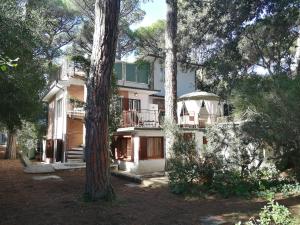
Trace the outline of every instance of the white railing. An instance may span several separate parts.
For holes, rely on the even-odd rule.
[[[67,111],[67,115],[70,117],[80,118],[84,118],[85,114],[85,112],[84,108],[73,108],[73,110],[69,110]]]
[[[134,110],[130,111],[123,111],[122,113],[121,126],[124,127],[149,127],[156,128],[160,127],[160,112],[157,110]]]

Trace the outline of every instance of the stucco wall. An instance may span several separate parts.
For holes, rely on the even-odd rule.
[[[54,127],[55,111],[55,98],[54,98],[49,102],[48,109],[48,122],[47,135],[47,139],[52,139],[53,137]]]
[[[83,144],[83,123],[81,120],[75,119],[67,118],[67,133],[68,145],[67,143],[68,148],[77,147]]]
[[[81,101],[84,101],[84,86],[78,85],[71,85],[68,87],[68,91],[69,97],[75,98]]]
[[[54,133],[53,138],[56,139],[63,139],[64,141],[64,136],[66,133],[66,125],[67,127],[66,120],[67,116],[66,115],[66,108],[67,100],[66,98],[67,94],[66,87],[64,87],[64,89],[59,91],[56,95],[55,100],[55,111],[54,109],[55,114]],[[61,111],[61,116],[59,117],[57,116],[57,112],[56,107],[57,109],[57,102],[60,100],[62,100]]]
[[[159,172],[164,171],[165,160],[163,159],[156,159],[154,160],[141,160],[137,163],[124,161],[118,161],[120,171],[121,170],[122,170],[138,174],[143,174],[155,172]]]

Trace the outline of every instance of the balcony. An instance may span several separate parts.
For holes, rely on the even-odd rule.
[[[78,119],[84,119],[85,115],[85,111],[83,107],[77,107],[79,108],[74,107],[70,109],[67,112],[67,116],[71,118]]]
[[[179,116],[178,120],[178,124],[180,127],[187,128],[206,128],[208,124],[209,125],[215,124],[220,122],[219,119],[220,117],[216,115],[202,114],[204,115],[195,115],[195,113],[191,112],[188,114]]]
[[[163,111],[155,110],[143,110],[137,111],[122,111],[121,126],[123,128],[129,127],[150,128],[159,128],[163,125],[164,113]],[[183,128],[205,128],[209,125],[220,123],[225,121],[223,120],[230,120],[231,118],[220,117],[216,115],[196,115],[192,113],[186,115],[182,115],[178,117],[178,125]]]
[[[122,112],[121,125],[122,128],[129,127],[133,127],[152,128],[159,128],[161,125],[163,117],[163,113],[158,110],[149,110],[146,109],[137,111],[136,110],[130,111],[124,111]]]

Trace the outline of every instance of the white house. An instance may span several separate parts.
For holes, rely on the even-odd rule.
[[[114,67],[119,89],[120,103],[122,110],[122,118],[120,128],[116,131],[113,144],[113,154],[116,161],[121,169],[137,173],[144,173],[164,170],[164,134],[161,127],[164,114],[164,65],[157,61],[150,61],[142,63],[128,63],[117,60]],[[52,84],[44,99],[49,104],[48,125],[48,131],[45,144],[45,150],[44,160],[51,162],[81,160],[85,158],[83,148],[85,143],[84,110],[80,103],[85,101],[86,97],[86,89],[84,81],[85,74],[74,67],[74,63],[66,61],[62,66],[60,79]],[[203,125],[214,122],[212,118],[214,116],[222,115],[221,107],[219,97],[208,93],[200,92],[195,92],[195,70],[190,70],[185,71],[178,67],[177,90],[179,96],[178,111],[179,125],[183,127],[185,133],[193,134],[199,146],[203,145]],[[194,114],[193,123],[186,123],[182,117],[189,116],[189,120]],[[205,121],[203,110],[205,109],[208,116]],[[195,100],[196,95],[188,93],[196,93],[198,97]],[[204,101],[205,107],[202,106]]]

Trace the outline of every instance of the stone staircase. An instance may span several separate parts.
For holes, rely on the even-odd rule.
[[[77,148],[72,148],[68,150],[67,150],[66,154],[66,158],[68,163],[80,163],[84,162],[84,151],[83,147],[75,147]]]

